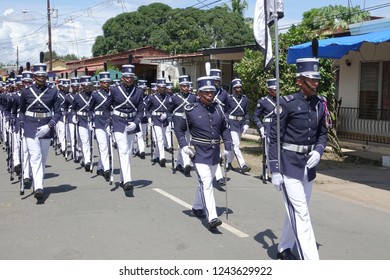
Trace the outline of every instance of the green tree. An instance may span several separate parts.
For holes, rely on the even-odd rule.
[[[369,14],[360,10],[360,8],[354,8],[350,9],[340,6],[330,6],[311,10],[303,13],[303,19],[301,24],[292,26],[286,33],[279,35],[279,63],[280,85],[280,96],[296,92],[298,89],[296,85],[296,66],[287,64],[288,47],[308,42],[318,36],[318,39],[326,38],[329,33],[329,29],[334,30],[346,30],[346,23],[356,23],[368,18]],[[243,81],[244,89],[250,100],[250,111],[254,112],[256,103],[259,98],[267,94],[266,80],[273,77],[275,72],[275,64],[266,72],[263,70],[264,56],[260,51],[246,50],[244,58],[239,62],[234,64],[234,69],[239,75]],[[321,80],[318,91],[322,96],[326,97],[329,110],[330,110],[333,122],[337,121],[335,111],[335,106],[336,102],[334,93],[335,89],[335,69],[332,59],[320,59],[320,64]],[[331,128],[328,134],[329,140],[328,145],[332,147],[335,153],[342,155],[335,128]],[[271,36],[275,33],[271,28]]]
[[[203,48],[216,47],[223,47],[253,43],[253,37],[251,29],[244,22],[243,17],[238,14],[231,11],[229,7],[217,7],[207,10],[201,10],[193,8],[179,9],[173,9],[167,5],[160,3],[154,3],[147,6],[140,6],[137,11],[129,13],[124,13],[108,20],[103,26],[103,35],[97,37],[92,49],[93,56],[97,56],[106,54],[119,52],[130,49],[149,45],[171,53],[190,53],[198,51]]]

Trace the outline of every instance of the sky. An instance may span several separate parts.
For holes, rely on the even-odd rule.
[[[230,5],[230,0],[170,0],[166,1],[144,0],[50,0],[50,7],[53,11],[51,15],[52,50],[59,55],[74,54],[79,57],[92,57],[91,49],[96,37],[102,34],[102,25],[109,19],[121,13],[136,11],[139,6],[157,2],[161,2],[173,8],[180,8],[193,7],[201,9],[207,9],[220,5]],[[28,61],[32,63],[38,62],[40,51],[48,51],[48,33],[47,0],[20,0],[16,1],[0,0],[0,62],[4,64],[15,64],[18,57],[20,65],[24,65]],[[390,17],[390,1],[382,0],[284,0],[284,10],[285,16],[279,23],[280,32],[287,29],[292,24],[296,24],[301,21],[303,12],[316,8],[331,5],[356,6],[370,10],[370,14],[374,16]],[[253,17],[256,0],[247,0],[248,8],[245,13],[245,17]]]

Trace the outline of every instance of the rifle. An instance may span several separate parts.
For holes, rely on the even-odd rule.
[[[114,163],[113,146],[113,141],[114,143],[113,136],[113,131],[111,125],[110,127],[111,135],[109,135],[109,141],[110,145],[109,146],[109,156],[111,173],[110,178],[109,184],[112,185],[112,184],[114,180]]]
[[[78,138],[77,140],[78,136],[77,138],[78,134],[77,136],[78,125],[76,124],[74,124],[74,141],[73,158],[75,163],[78,163],[79,158],[78,157],[78,151],[77,144]]]
[[[56,124],[54,131],[54,133],[52,141],[53,148],[55,152],[55,155],[59,155],[57,154],[58,146],[58,141],[57,128],[58,128]]]
[[[13,125],[13,121],[11,118],[9,121],[9,126],[7,130],[7,139],[8,144],[7,155],[8,169],[10,173],[10,181],[13,181],[14,179],[13,173],[14,171],[13,153],[14,145],[12,130]]]
[[[170,124],[171,124],[170,136],[171,140],[172,154],[172,173],[175,174],[175,169],[174,152],[174,145],[173,132],[173,128],[174,124],[172,120]]]
[[[226,219],[228,219],[228,211],[229,213],[228,206],[228,196],[227,179],[227,156],[224,156],[224,173],[225,189],[225,205],[226,205],[225,209]]]
[[[20,184],[20,195],[24,195],[24,171],[25,173],[24,166],[24,149],[23,140],[24,142],[23,133],[23,129],[24,123],[21,121],[19,124],[19,131],[20,153],[20,159],[21,165],[20,180],[19,178]]]
[[[263,156],[262,163],[262,174],[260,177],[262,180],[264,184],[266,184],[268,180],[268,176],[267,157],[267,152],[268,154],[267,147],[267,141],[266,137],[262,138],[260,134],[260,144],[262,151]]]
[[[92,129],[90,133],[90,161],[91,165],[90,170],[91,174],[93,171],[93,165],[94,167],[93,158],[93,154],[94,138],[94,130],[92,126],[92,122],[90,122],[90,127],[91,125]]]
[[[150,137],[151,141],[150,139],[151,145],[151,161],[153,162],[154,146],[155,145],[153,137],[153,124],[150,124]]]
[[[149,137],[148,139],[149,135],[148,125],[147,123],[145,134],[146,143],[146,147],[149,147]]]

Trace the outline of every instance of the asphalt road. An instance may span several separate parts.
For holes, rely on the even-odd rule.
[[[284,213],[281,193],[276,191],[271,184],[263,184],[256,174],[243,175],[232,171],[228,172],[227,193],[214,189],[218,212],[223,223],[218,233],[211,233],[207,228],[207,223],[193,216],[190,211],[197,185],[197,179],[194,170],[189,178],[180,173],[172,174],[169,160],[166,168],[151,164],[149,154],[145,160],[133,157],[132,172],[135,188],[132,197],[119,186],[119,173],[117,157],[115,157],[116,166],[115,185],[110,185],[93,173],[87,173],[72,161],[66,162],[62,155],[56,156],[51,148],[46,170],[45,189],[46,195],[43,203],[39,204],[28,189],[22,197],[19,193],[19,183],[16,178],[12,183],[6,170],[5,152],[0,151],[0,179],[3,183],[0,192],[0,260],[147,260],[270,260],[275,259]],[[316,182],[311,204],[311,217],[319,249],[320,258],[326,260],[390,260],[390,249],[389,189],[390,169],[376,167],[342,168],[321,170]],[[226,198],[228,213],[226,217]]]

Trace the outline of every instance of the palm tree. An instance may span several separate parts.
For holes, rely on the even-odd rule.
[[[232,8],[233,12],[238,13],[242,18],[244,15],[244,11],[247,9],[248,5],[246,0],[231,0]]]

